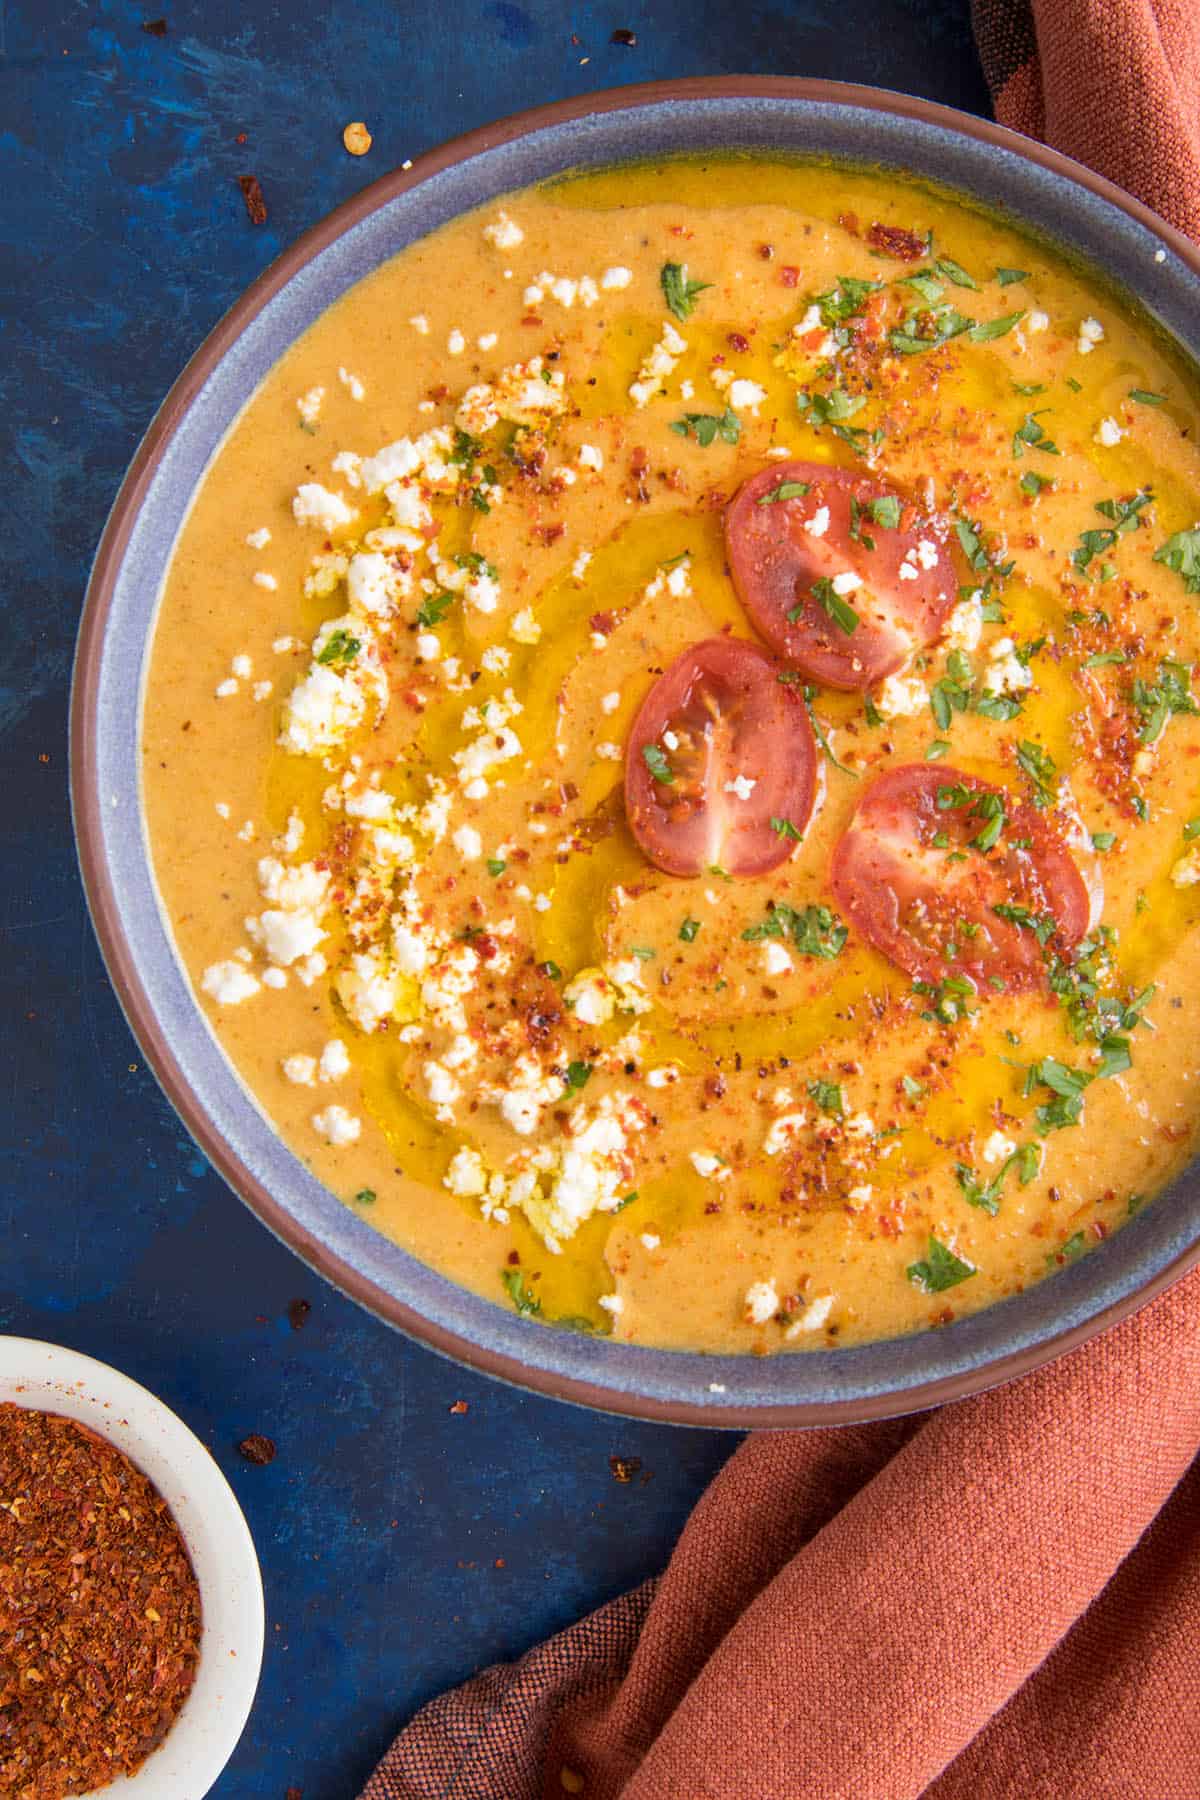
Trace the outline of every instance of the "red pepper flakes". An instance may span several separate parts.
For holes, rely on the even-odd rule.
[[[26,1800],[56,1800],[106,1787],[120,1773],[132,1774],[167,1735],[191,1688],[197,1664],[201,1622],[201,1596],[182,1539],[167,1505],[145,1476],[113,1445],[74,1420],[8,1404],[0,1406],[0,1793]]]
[[[287,1317],[292,1330],[299,1331],[304,1328],[312,1309],[310,1302],[305,1299],[297,1298],[289,1302],[287,1309]]]
[[[799,266],[785,265],[781,267],[779,276],[780,282],[785,288],[793,289],[797,287],[800,275]]]
[[[249,1435],[237,1444],[238,1452],[245,1460],[256,1466],[266,1466],[274,1460],[276,1453],[275,1442],[263,1434],[255,1433]]]
[[[625,1457],[614,1455],[609,1457],[609,1467],[614,1479],[620,1484],[630,1484],[634,1477],[642,1468],[642,1460],[637,1457]]]
[[[907,262],[918,260],[927,254],[927,239],[905,229],[876,221],[870,225],[866,234],[867,241],[872,247],[893,258]]]
[[[268,216],[267,208],[260,183],[256,175],[251,174],[238,177],[238,184],[241,191],[250,223],[256,226],[264,224]]]
[[[469,1404],[465,1400],[459,1399],[450,1405],[449,1412],[453,1415],[464,1415],[468,1413],[469,1409]]]

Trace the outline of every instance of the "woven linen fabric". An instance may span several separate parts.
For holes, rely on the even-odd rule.
[[[400,1734],[365,1788],[368,1800],[781,1800],[1200,1800],[1200,1270],[1077,1352],[1008,1386],[930,1415],[875,1425],[748,1437],[699,1501],[665,1573],[508,1664],[491,1669],[424,1708]],[[977,41],[1000,121],[1090,164],[1200,242],[1200,0],[973,0]]]

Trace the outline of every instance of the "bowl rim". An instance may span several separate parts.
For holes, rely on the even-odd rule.
[[[388,171],[307,229],[264,270],[216,324],[173,383],[132,458],[100,538],[85,597],[73,669],[69,727],[72,814],[85,893],[102,956],[128,1023],[161,1087],[204,1154],[251,1211],[314,1271],[390,1325],[449,1359],[522,1388],[603,1411],[667,1423],[734,1429],[839,1425],[910,1413],[957,1400],[1022,1375],[1069,1351],[1147,1303],[1200,1262],[1200,1235],[1168,1258],[1150,1277],[1075,1323],[965,1368],[903,1387],[853,1398],[725,1403],[715,1385],[705,1398],[644,1394],[534,1364],[426,1316],[323,1242],[279,1202],[225,1140],[199,1102],[156,1016],[126,934],[104,851],[96,744],[101,650],[121,564],[142,502],[165,449],[211,373],[267,304],[318,255],[375,211],[434,176],[536,132],[602,115],[692,100],[790,100],[854,108],[932,126],[1007,152],[1099,197],[1150,232],[1200,280],[1200,249],[1143,203],[1091,169],[1038,141],[952,107],[879,87],[802,77],[725,75],[682,78],[607,89],[527,109],[448,140],[405,166]]]
[[[165,1738],[132,1776],[121,1776],[87,1796],[105,1794],[121,1800],[203,1800],[228,1763],[242,1735],[258,1689],[265,1641],[265,1615],[261,1571],[252,1537],[236,1496],[206,1445],[160,1397],[116,1367],[65,1345],[17,1335],[0,1334],[0,1402],[76,1419],[109,1442],[149,1478],[170,1507],[197,1576],[203,1609],[201,1647],[195,1682]]]

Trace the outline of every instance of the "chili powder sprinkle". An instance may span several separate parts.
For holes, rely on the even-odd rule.
[[[121,1773],[133,1773],[166,1736],[192,1686],[198,1660],[201,1619],[200,1592],[182,1538],[166,1503],[150,1482],[115,1446],[74,1420],[5,1403],[0,1406],[0,1793],[18,1800],[58,1800],[104,1787]]]

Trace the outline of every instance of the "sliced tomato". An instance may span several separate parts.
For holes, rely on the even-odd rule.
[[[1025,803],[1013,804],[1002,790],[960,770],[925,763],[901,766],[877,778],[863,795],[832,859],[832,884],[839,906],[852,926],[881,953],[915,979],[938,985],[952,975],[967,976],[982,989],[1027,990],[1044,984],[1047,949],[1065,955],[1085,936],[1090,924],[1093,895],[1054,821]]]
[[[894,488],[871,476],[808,462],[776,462],[747,480],[724,514],[727,555],[734,586],[755,628],[783,660],[825,687],[861,691],[900,668],[913,651],[935,640],[956,599],[958,579],[948,546],[946,522],[923,513]]]
[[[809,822],[815,800],[817,755],[813,731],[801,691],[779,678],[785,672],[757,646],[743,640],[717,636],[690,647],[657,679],[634,720],[626,752],[625,792],[627,816],[635,838],[650,861],[666,873],[691,876],[715,865],[731,874],[754,874],[776,867],[791,854]]]

